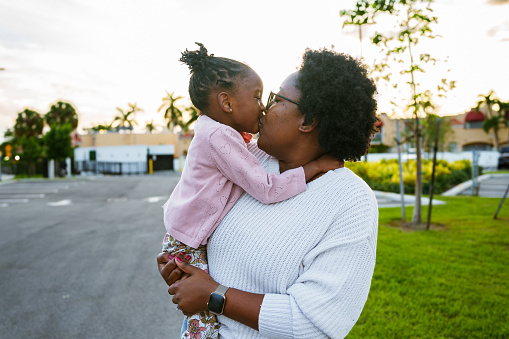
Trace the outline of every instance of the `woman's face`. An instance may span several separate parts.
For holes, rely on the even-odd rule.
[[[299,134],[299,126],[304,122],[304,116],[299,110],[298,105],[275,95],[275,100],[264,116],[260,119],[259,130],[258,147],[267,153],[281,160],[286,158],[286,157],[295,145],[295,141]],[[299,102],[301,93],[296,87],[298,75],[298,73],[293,73],[284,80],[277,94],[279,94],[294,101]]]

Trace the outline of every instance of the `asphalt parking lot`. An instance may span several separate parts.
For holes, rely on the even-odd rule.
[[[0,338],[178,338],[182,317],[170,300],[166,285],[157,272],[156,257],[160,250],[164,230],[161,207],[179,179],[179,175],[170,172],[163,175],[148,176],[99,177],[56,180],[27,180],[0,184],[0,288],[1,292],[0,313]]]
[[[156,257],[160,250],[164,230],[161,207],[180,178],[180,173],[166,172],[150,176],[116,176],[78,177],[70,179],[6,181],[0,183],[0,326],[0,338],[178,338],[182,317],[171,302],[166,285],[157,272]],[[509,175],[494,175],[482,180],[481,188],[500,197],[509,183]],[[399,194],[375,192],[380,207],[400,207]],[[467,182],[452,195],[465,194],[471,191]],[[413,196],[408,196],[407,206],[413,204]]]

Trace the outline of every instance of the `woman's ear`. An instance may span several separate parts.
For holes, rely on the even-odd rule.
[[[312,132],[313,131],[317,128],[318,124],[318,122],[317,120],[313,118],[311,122],[311,123],[306,124],[305,121],[305,119],[303,119],[301,124],[299,127],[299,131],[306,133]]]
[[[231,113],[232,112],[232,108],[231,97],[229,93],[225,92],[220,92],[217,97],[219,105],[223,111],[227,113]]]

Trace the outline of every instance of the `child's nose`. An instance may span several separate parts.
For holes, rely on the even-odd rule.
[[[265,105],[261,102],[261,100],[258,101],[262,114],[263,115],[267,114],[266,113],[266,109]]]

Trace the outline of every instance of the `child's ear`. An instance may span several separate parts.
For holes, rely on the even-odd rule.
[[[317,120],[313,118],[311,123],[307,124],[304,123],[304,120],[306,119],[302,119],[302,122],[300,126],[299,127],[299,131],[307,133],[312,131],[315,130],[318,125],[318,121]]]
[[[219,105],[223,111],[227,113],[231,113],[232,112],[232,108],[231,97],[229,93],[225,92],[220,92],[218,95],[218,101]]]

